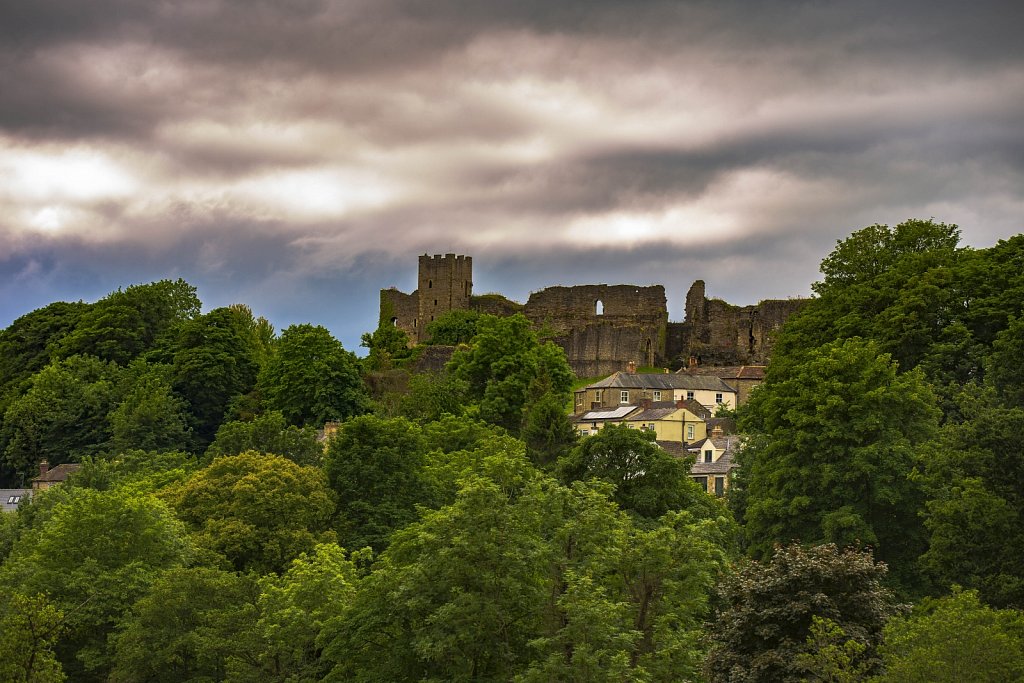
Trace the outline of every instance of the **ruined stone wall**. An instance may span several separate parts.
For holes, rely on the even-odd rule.
[[[415,342],[418,338],[417,321],[419,309],[417,293],[407,294],[393,288],[380,290],[380,322],[389,322],[395,325],[406,333],[411,341]]]
[[[493,315],[501,317],[510,316],[522,311],[524,305],[497,294],[473,295],[470,300],[470,308],[479,313]]]

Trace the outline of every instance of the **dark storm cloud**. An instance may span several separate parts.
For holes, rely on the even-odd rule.
[[[502,291],[521,300],[541,285],[599,281],[665,283],[677,318],[686,286],[702,277],[711,293],[740,303],[807,293],[820,261],[838,239],[867,224],[931,216],[963,225],[965,242],[982,247],[1019,230],[1024,198],[1024,43],[1018,39],[1024,11],[1018,2],[706,2],[594,0],[494,2],[475,0],[194,0],[187,2],[0,0],[0,323],[55,298],[96,298],[126,283],[179,275],[197,283],[208,306],[243,300],[281,325],[300,315],[345,331],[349,345],[374,324],[377,287],[414,287],[416,253],[459,251],[474,254],[478,289]]]

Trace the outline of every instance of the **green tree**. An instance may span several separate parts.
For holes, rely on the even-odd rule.
[[[125,364],[154,347],[158,339],[178,324],[198,315],[200,307],[195,288],[179,278],[175,281],[165,280],[143,285],[134,285],[110,294],[84,312],[74,330],[63,339],[57,352],[62,357],[83,354],[93,355],[105,360]]]
[[[278,411],[270,411],[249,421],[234,421],[223,423],[218,430],[214,440],[206,451],[206,459],[211,460],[221,456],[236,455],[248,451],[284,456],[299,465],[320,465],[323,458],[324,445],[318,441],[316,429],[309,427],[298,427],[288,424],[283,415]]]
[[[258,592],[251,578],[207,567],[171,568],[158,576],[145,595],[139,598],[122,621],[112,640],[117,661],[109,680],[116,682],[145,681],[175,683],[182,681],[225,681],[230,659],[248,654],[243,648],[250,640],[248,632],[254,629],[257,613],[255,602]]]
[[[321,680],[328,671],[328,664],[322,660],[318,640],[326,622],[345,611],[355,595],[357,579],[355,564],[346,557],[343,549],[333,544],[323,544],[293,560],[287,571],[281,576],[270,575],[260,578],[259,617],[255,629],[260,645],[258,655],[254,661],[240,658],[233,663],[229,680],[235,683],[274,681],[293,683],[313,683]]]
[[[872,342],[849,340],[827,345],[809,353],[800,365],[771,366],[767,377],[742,410],[740,429],[755,437],[738,454],[737,486],[741,491],[738,512],[755,557],[768,557],[774,544],[799,540],[805,543],[867,544],[876,547],[878,556],[890,564],[898,578],[910,584],[915,558],[923,551],[923,532],[918,516],[924,498],[918,483],[910,477],[916,461],[916,448],[936,434],[938,415],[933,396],[918,371],[897,375],[895,364]]]
[[[361,345],[369,350],[368,356],[363,360],[364,367],[371,371],[384,371],[400,365],[411,357],[413,353],[408,335],[391,321],[391,308],[382,303],[381,315],[377,329],[372,333],[364,333],[361,338]]]
[[[558,463],[557,469],[562,482],[569,482],[594,478],[607,482],[614,487],[613,500],[625,509],[647,518],[657,518],[671,510],[689,509],[702,516],[715,517],[722,513],[716,502],[704,493],[689,477],[690,461],[676,458],[662,449],[654,442],[653,433],[629,428],[624,425],[608,425],[596,435],[586,438]]]
[[[55,302],[20,317],[12,322],[10,326],[0,332],[0,395],[4,394],[6,389],[17,385],[50,363],[52,350],[68,333],[74,329],[83,313],[88,310],[89,305],[82,303]]]
[[[1017,610],[994,610],[981,603],[976,592],[955,590],[950,597],[925,600],[911,615],[890,620],[885,629],[882,651],[886,672],[876,680],[882,683],[956,683],[962,681],[982,683],[1024,680],[1024,614]]]
[[[421,423],[426,423],[441,419],[443,415],[462,416],[466,411],[466,405],[469,401],[469,386],[467,382],[446,371],[436,373],[426,372],[413,374],[409,379],[407,392],[399,401],[398,412],[403,416]]]
[[[843,629],[830,619],[814,616],[806,643],[808,650],[796,656],[794,660],[797,667],[807,672],[809,677],[802,680],[817,683],[856,683],[866,680],[868,673],[868,662],[864,661],[864,654],[867,648],[865,644],[847,637]]]
[[[28,597],[15,593],[10,594],[0,591],[0,680],[27,683],[62,683],[66,678],[60,663],[56,658],[53,649],[64,629],[64,616],[62,611],[49,604],[43,596]]]
[[[478,325],[482,315],[475,311],[458,309],[446,312],[432,321],[428,322],[426,328],[428,343],[434,345],[448,345],[452,346],[469,343],[478,332]]]
[[[990,396],[972,394],[965,397],[971,409],[964,423],[945,425],[939,439],[923,451],[920,462],[928,498],[923,517],[929,536],[929,547],[920,560],[925,574],[945,589],[956,583],[979,591],[985,601],[996,606],[1024,607],[1024,531],[1020,522],[1024,517],[1024,448],[1019,435],[1024,432],[1024,408],[1000,408]]]
[[[288,327],[282,333],[277,345],[276,352],[260,375],[260,384],[269,409],[280,411],[291,424],[319,426],[328,421],[339,420],[363,413],[368,407],[368,400],[359,372],[358,359],[349,352],[323,327],[303,324]]]
[[[809,642],[815,617],[827,619],[859,646],[850,649],[853,659],[851,666],[864,667],[872,674],[880,671],[877,649],[886,620],[898,612],[890,591],[881,586],[887,567],[873,561],[870,553],[849,549],[841,551],[831,544],[804,549],[797,544],[776,548],[770,562],[764,564],[752,561],[741,565],[720,584],[721,608],[708,633],[711,645],[705,661],[705,675],[710,683],[741,681],[773,683],[797,683],[806,675],[807,655],[814,655],[819,647],[813,638]]]
[[[329,442],[325,456],[324,469],[338,498],[337,518],[341,538],[348,547],[359,548],[369,545],[378,551],[386,547],[390,534],[417,518],[416,506],[427,501],[427,491],[423,475],[425,446],[420,427],[404,418],[387,419],[366,415],[347,420]]]
[[[317,543],[333,540],[333,534],[328,528],[335,504],[324,474],[318,468],[300,466],[280,456],[247,452],[236,456],[221,457],[180,484],[174,485],[161,494],[175,509],[180,519],[192,529],[194,542],[202,548],[226,559],[237,571],[280,572],[299,554],[311,550]]]
[[[484,315],[478,320],[478,332],[467,349],[460,349],[454,355],[448,367],[455,376],[468,382],[470,398],[478,402],[480,418],[518,434],[521,427],[529,404],[548,392],[564,402],[568,400],[573,376],[561,348],[550,342],[540,343],[525,317],[518,314],[507,318]]]
[[[105,680],[112,664],[112,654],[108,638],[128,607],[145,592],[160,570],[182,564],[189,552],[181,526],[164,504],[149,496],[127,494],[117,491],[100,492],[88,489],[74,489],[56,498],[57,502],[43,519],[23,533],[11,555],[0,570],[0,590],[9,590],[28,596],[46,594],[54,608],[64,613],[67,631],[55,644],[55,651],[64,671],[75,681]]]
[[[997,335],[992,350],[989,369],[989,374],[992,384],[1006,405],[1024,409],[1024,316],[1017,318],[1011,318],[1008,327]]]
[[[0,430],[0,448],[8,468],[26,481],[36,471],[40,460],[48,460],[51,465],[77,461],[83,457],[102,451],[109,446],[111,432],[107,416],[118,399],[120,371],[117,366],[92,357],[78,356],[51,364],[32,377],[29,391],[9,405]]]
[[[166,366],[152,367],[144,363],[134,363],[127,372],[134,375],[126,384],[121,402],[108,414],[111,431],[111,448],[115,451],[136,450],[180,450],[186,448],[192,439],[187,423],[187,412],[185,402],[174,394],[169,380]]]
[[[527,454],[536,466],[546,469],[552,468],[559,459],[565,457],[578,442],[578,432],[569,420],[564,405],[558,397],[547,394],[531,404],[527,410],[521,436],[527,446]]]
[[[244,314],[229,308],[219,308],[179,326],[162,347],[152,354],[155,359],[170,363],[172,384],[175,393],[187,402],[195,435],[199,449],[205,448],[213,438],[232,400],[254,389],[259,369],[259,359],[262,352]]]

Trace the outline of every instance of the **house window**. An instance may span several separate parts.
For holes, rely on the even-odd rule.
[[[715,491],[715,495],[719,497],[724,496],[725,484],[725,476],[716,476],[714,481]]]
[[[687,426],[687,440],[692,441],[695,437],[695,427],[692,423]]]
[[[8,504],[15,504],[19,503],[21,499],[21,495],[13,495],[15,496],[10,496],[8,500]]]
[[[589,430],[587,429],[580,429],[580,434],[583,436],[588,436],[589,434]]]
[[[661,391],[657,390],[653,391],[653,400],[656,401],[661,401]]]
[[[687,391],[686,394],[686,400],[694,400],[695,395],[693,391]]]
[[[721,393],[716,393],[716,404],[720,404],[723,403],[723,394]]]
[[[713,456],[713,450],[705,450],[704,453],[704,463],[708,463],[712,462]]]
[[[697,476],[692,479],[707,493],[708,478],[705,476]]]
[[[595,431],[598,430],[598,423],[594,422],[592,425],[592,427]]]
[[[620,403],[627,404],[629,401],[629,392],[625,390],[624,390],[620,392]]]
[[[602,391],[600,390],[596,390],[595,392],[595,396],[594,400],[599,403],[602,399]]]

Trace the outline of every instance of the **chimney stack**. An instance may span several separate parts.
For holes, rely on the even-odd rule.
[[[720,424],[717,424],[713,427],[711,435],[714,438],[722,437],[725,434]]]
[[[688,361],[688,368],[692,370],[696,368],[698,364],[697,356],[691,354]]]
[[[637,367],[636,362],[631,360],[627,365],[627,372],[630,374],[635,374]]]
[[[48,460],[44,459],[39,462],[39,476],[41,477],[47,474],[49,469],[49,465]]]

